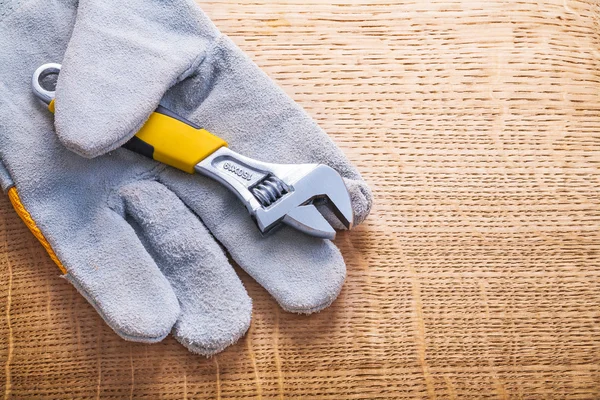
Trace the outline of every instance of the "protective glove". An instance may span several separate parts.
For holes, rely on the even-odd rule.
[[[209,355],[220,351],[243,335],[250,324],[251,301],[217,242],[228,251],[233,259],[271,294],[285,310],[307,314],[325,308],[337,297],[345,277],[345,265],[339,250],[328,240],[316,239],[286,227],[269,237],[262,237],[242,204],[227,189],[207,178],[185,174],[118,147],[134,135],[162,99],[163,104],[180,115],[225,139],[238,152],[268,162],[329,164],[342,174],[351,193],[357,224],[365,218],[371,206],[371,194],[358,173],[318,126],[229,40],[221,34],[194,3],[186,1],[79,1],[28,1],[11,0],[0,11],[0,50],[6,65],[0,72],[2,91],[0,114],[0,180],[21,216],[49,250],[70,282],[81,292],[118,334],[128,340],[158,342],[172,331],[175,337],[193,352]],[[57,87],[54,135],[52,114],[31,93],[30,81],[33,71],[45,62],[62,62],[63,66]]]

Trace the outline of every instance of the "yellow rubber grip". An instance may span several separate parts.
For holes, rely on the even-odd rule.
[[[228,145],[224,140],[203,129],[198,129],[184,122],[172,117],[155,111],[145,124],[135,136],[142,141],[153,148],[152,158],[156,160],[189,173],[194,173],[194,166],[220,148]]]

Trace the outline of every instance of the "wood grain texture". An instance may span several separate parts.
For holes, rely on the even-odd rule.
[[[600,399],[600,26],[600,7],[596,1],[536,0],[505,1],[429,0],[391,3],[380,1],[263,0],[227,1],[201,2],[213,21],[317,119],[356,164],[375,192],[375,209],[366,224],[336,240],[348,264],[348,278],[343,292],[331,308],[307,318],[282,312],[262,288],[241,273],[254,302],[254,321],[244,340],[209,360],[189,353],[171,337],[157,345],[130,344],[117,337],[70,284],[59,278],[57,269],[10,208],[6,198],[0,198],[0,382],[5,398],[218,398],[225,399],[270,398],[348,399],[369,398],[555,398]]]

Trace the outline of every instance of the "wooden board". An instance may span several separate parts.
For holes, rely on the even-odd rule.
[[[375,206],[368,223],[336,240],[348,263],[348,280],[338,300],[327,311],[308,317],[283,313],[263,289],[241,273],[254,302],[254,322],[245,339],[210,360],[190,354],[171,337],[157,345],[132,344],[117,337],[70,284],[58,277],[58,271],[2,197],[0,203],[0,383],[5,398],[217,398],[228,399],[269,398],[349,399],[360,398],[600,398],[600,43],[600,7],[595,1],[537,0],[504,1],[430,0],[387,3],[380,1],[221,1],[202,2],[204,8],[217,24],[319,121],[362,171],[375,192]]]

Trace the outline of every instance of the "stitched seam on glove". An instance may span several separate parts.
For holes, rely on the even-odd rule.
[[[13,186],[8,191],[8,196],[11,203],[17,214],[36,238],[41,243],[44,248],[63,274],[67,274],[67,270],[60,261],[49,243],[31,216],[22,203],[17,191]]]

